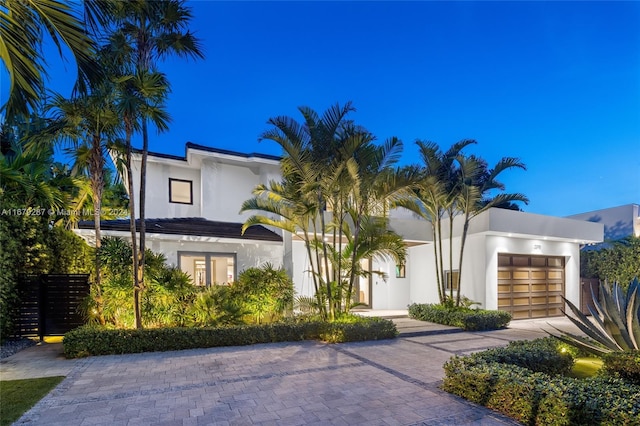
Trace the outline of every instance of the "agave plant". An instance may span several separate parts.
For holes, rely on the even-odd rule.
[[[559,336],[553,336],[567,343],[599,356],[610,352],[640,350],[640,299],[638,294],[640,287],[639,281],[636,277],[628,287],[625,295],[618,284],[614,283],[611,290],[604,284],[600,283],[600,303],[592,292],[593,306],[587,307],[592,316],[590,320],[572,303],[564,298],[575,317],[570,316],[563,312],[587,337],[572,334],[554,327],[558,331],[563,334]]]

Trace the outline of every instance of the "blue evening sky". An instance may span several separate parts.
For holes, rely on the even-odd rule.
[[[202,40],[206,61],[169,59],[161,67],[171,80],[172,90],[168,108],[173,119],[170,132],[151,137],[151,151],[183,155],[186,141],[243,152],[282,153],[273,141],[256,142],[269,117],[285,114],[301,120],[296,108],[304,104],[321,112],[331,105],[352,100],[357,111],[350,116],[382,140],[395,135],[405,143],[402,163],[418,162],[415,139],[436,141],[445,149],[462,138],[472,138],[480,142],[466,151],[486,158],[491,165],[503,156],[519,157],[528,165],[528,171],[510,170],[502,176],[508,191],[525,193],[531,200],[525,211],[561,216],[630,203],[640,203],[640,2],[240,2],[190,1],[194,16],[192,28]],[[70,76],[56,71],[53,58],[51,87],[61,86]]]

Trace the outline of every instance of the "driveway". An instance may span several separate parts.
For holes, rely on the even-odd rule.
[[[301,342],[110,356],[99,356],[78,360],[49,359],[49,366],[39,365],[34,354],[52,348],[32,347],[2,361],[0,371],[3,381],[41,369],[68,375],[62,383],[19,420],[16,424],[42,425],[241,425],[501,425],[517,423],[503,416],[441,391],[438,387],[443,377],[442,364],[452,356],[507,344],[510,340],[529,339],[544,336],[539,327],[540,323],[517,321],[511,329],[474,333],[431,330],[420,336],[411,320],[398,319],[400,330],[411,329],[411,335],[393,340],[329,345],[316,342]]]

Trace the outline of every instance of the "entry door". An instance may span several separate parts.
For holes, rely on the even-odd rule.
[[[514,319],[535,318],[561,316],[564,304],[562,297],[565,292],[565,276],[564,271],[565,261],[564,257],[505,254],[498,254],[498,308],[512,313]]]

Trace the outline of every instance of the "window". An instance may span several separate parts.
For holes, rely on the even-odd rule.
[[[172,203],[189,204],[193,204],[192,194],[192,181],[187,180],[175,179],[169,178],[169,201]]]
[[[406,265],[404,264],[397,264],[396,267],[396,278],[405,278],[406,276]]]
[[[446,289],[447,290],[451,290],[452,281],[453,279],[453,290],[456,291],[458,290],[459,276],[459,271],[457,270],[452,271],[445,271]]]
[[[229,284],[235,281],[236,273],[235,267],[236,263],[236,254],[217,253],[178,252],[178,264],[181,270],[189,275],[196,286],[205,286]]]

